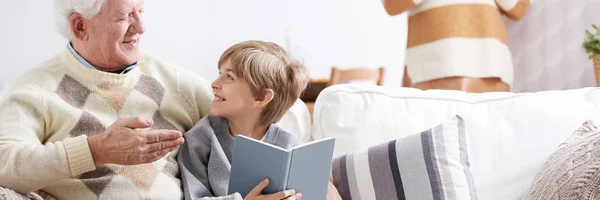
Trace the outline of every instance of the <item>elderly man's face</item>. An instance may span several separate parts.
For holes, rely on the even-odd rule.
[[[144,0],[106,0],[99,13],[86,24],[90,25],[86,27],[88,36],[87,48],[91,48],[93,54],[99,65],[107,70],[111,70],[111,68],[118,68],[135,63],[139,58],[140,54],[138,47],[141,37],[145,30],[142,18]]]

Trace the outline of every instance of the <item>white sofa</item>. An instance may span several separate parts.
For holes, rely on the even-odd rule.
[[[457,114],[464,119],[466,130],[469,156],[478,199],[493,200],[519,199],[529,187],[532,180],[549,155],[554,152],[558,145],[587,120],[600,120],[600,88],[588,88],[573,90],[532,93],[499,93],[469,94],[464,92],[435,90],[425,91],[408,88],[390,90],[382,87],[366,85],[348,85],[331,86],[320,93],[315,105],[312,133],[299,133],[306,141],[332,137],[337,138],[334,157],[366,147],[420,132],[435,126]],[[306,123],[305,113],[300,106],[295,106],[297,110],[295,119]]]

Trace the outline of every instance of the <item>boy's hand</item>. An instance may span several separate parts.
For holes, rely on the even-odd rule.
[[[329,200],[342,200],[341,195],[340,197],[339,193],[336,188],[331,181],[330,183],[329,181],[328,186],[327,196],[326,199]]]
[[[244,199],[245,200],[300,200],[302,196],[301,192],[296,194],[294,190],[288,190],[280,192],[273,194],[265,195],[261,194],[264,189],[265,188],[269,185],[269,181],[270,180],[266,179],[262,181],[257,185],[257,186],[252,189]]]
[[[326,199],[329,200],[342,200],[342,199],[337,189],[333,183],[333,179],[332,172],[330,172],[328,187],[327,195]]]

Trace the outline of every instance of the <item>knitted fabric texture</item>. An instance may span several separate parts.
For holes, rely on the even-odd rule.
[[[22,194],[40,190],[45,192],[58,199],[182,199],[182,191],[175,151],[152,163],[130,166],[111,164],[95,167],[86,138],[103,132],[118,119],[136,116],[153,119],[154,123],[151,129],[169,129],[184,132],[188,130],[207,113],[213,96],[208,82],[188,71],[145,54],[138,61],[139,67],[125,74],[115,74],[103,72],[85,67],[67,50],[21,76],[11,89],[7,91],[5,100],[0,105],[0,170],[0,186],[12,189]]]
[[[525,200],[541,200],[564,199],[591,200],[600,198],[600,126],[591,121],[587,121],[578,129],[564,142],[558,147],[557,151],[552,154],[533,180],[532,185],[523,198]]]

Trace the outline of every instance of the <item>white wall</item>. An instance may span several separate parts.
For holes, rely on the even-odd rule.
[[[142,42],[142,48],[146,51],[175,63],[191,69],[211,81],[217,76],[216,63],[221,53],[232,44],[249,39],[257,39],[273,41],[287,48],[310,69],[313,77],[329,77],[331,64],[346,68],[364,66],[371,67],[386,66],[386,86],[400,87],[402,77],[406,39],[406,16],[388,17],[379,1],[351,0],[304,0],[300,1],[282,0],[174,0],[167,1],[151,0],[146,2],[145,15],[147,30]],[[13,1],[0,1],[0,27],[4,27],[0,34],[0,83],[11,82],[19,74],[63,50],[67,42],[54,30],[53,0],[25,0]]]
[[[507,20],[509,43],[513,57],[515,72],[515,79],[512,92],[532,92],[548,90],[563,90],[596,86],[593,63],[587,56],[582,46],[585,30],[592,30],[592,24],[600,25],[600,0],[535,0],[532,4],[525,17],[520,21]]]
[[[53,16],[52,1],[41,1],[27,0],[25,1],[0,1],[0,27],[2,27],[0,34],[0,85],[6,86],[19,74],[32,67],[37,63],[49,58],[58,52],[63,48],[65,43],[55,31],[52,16]]]

